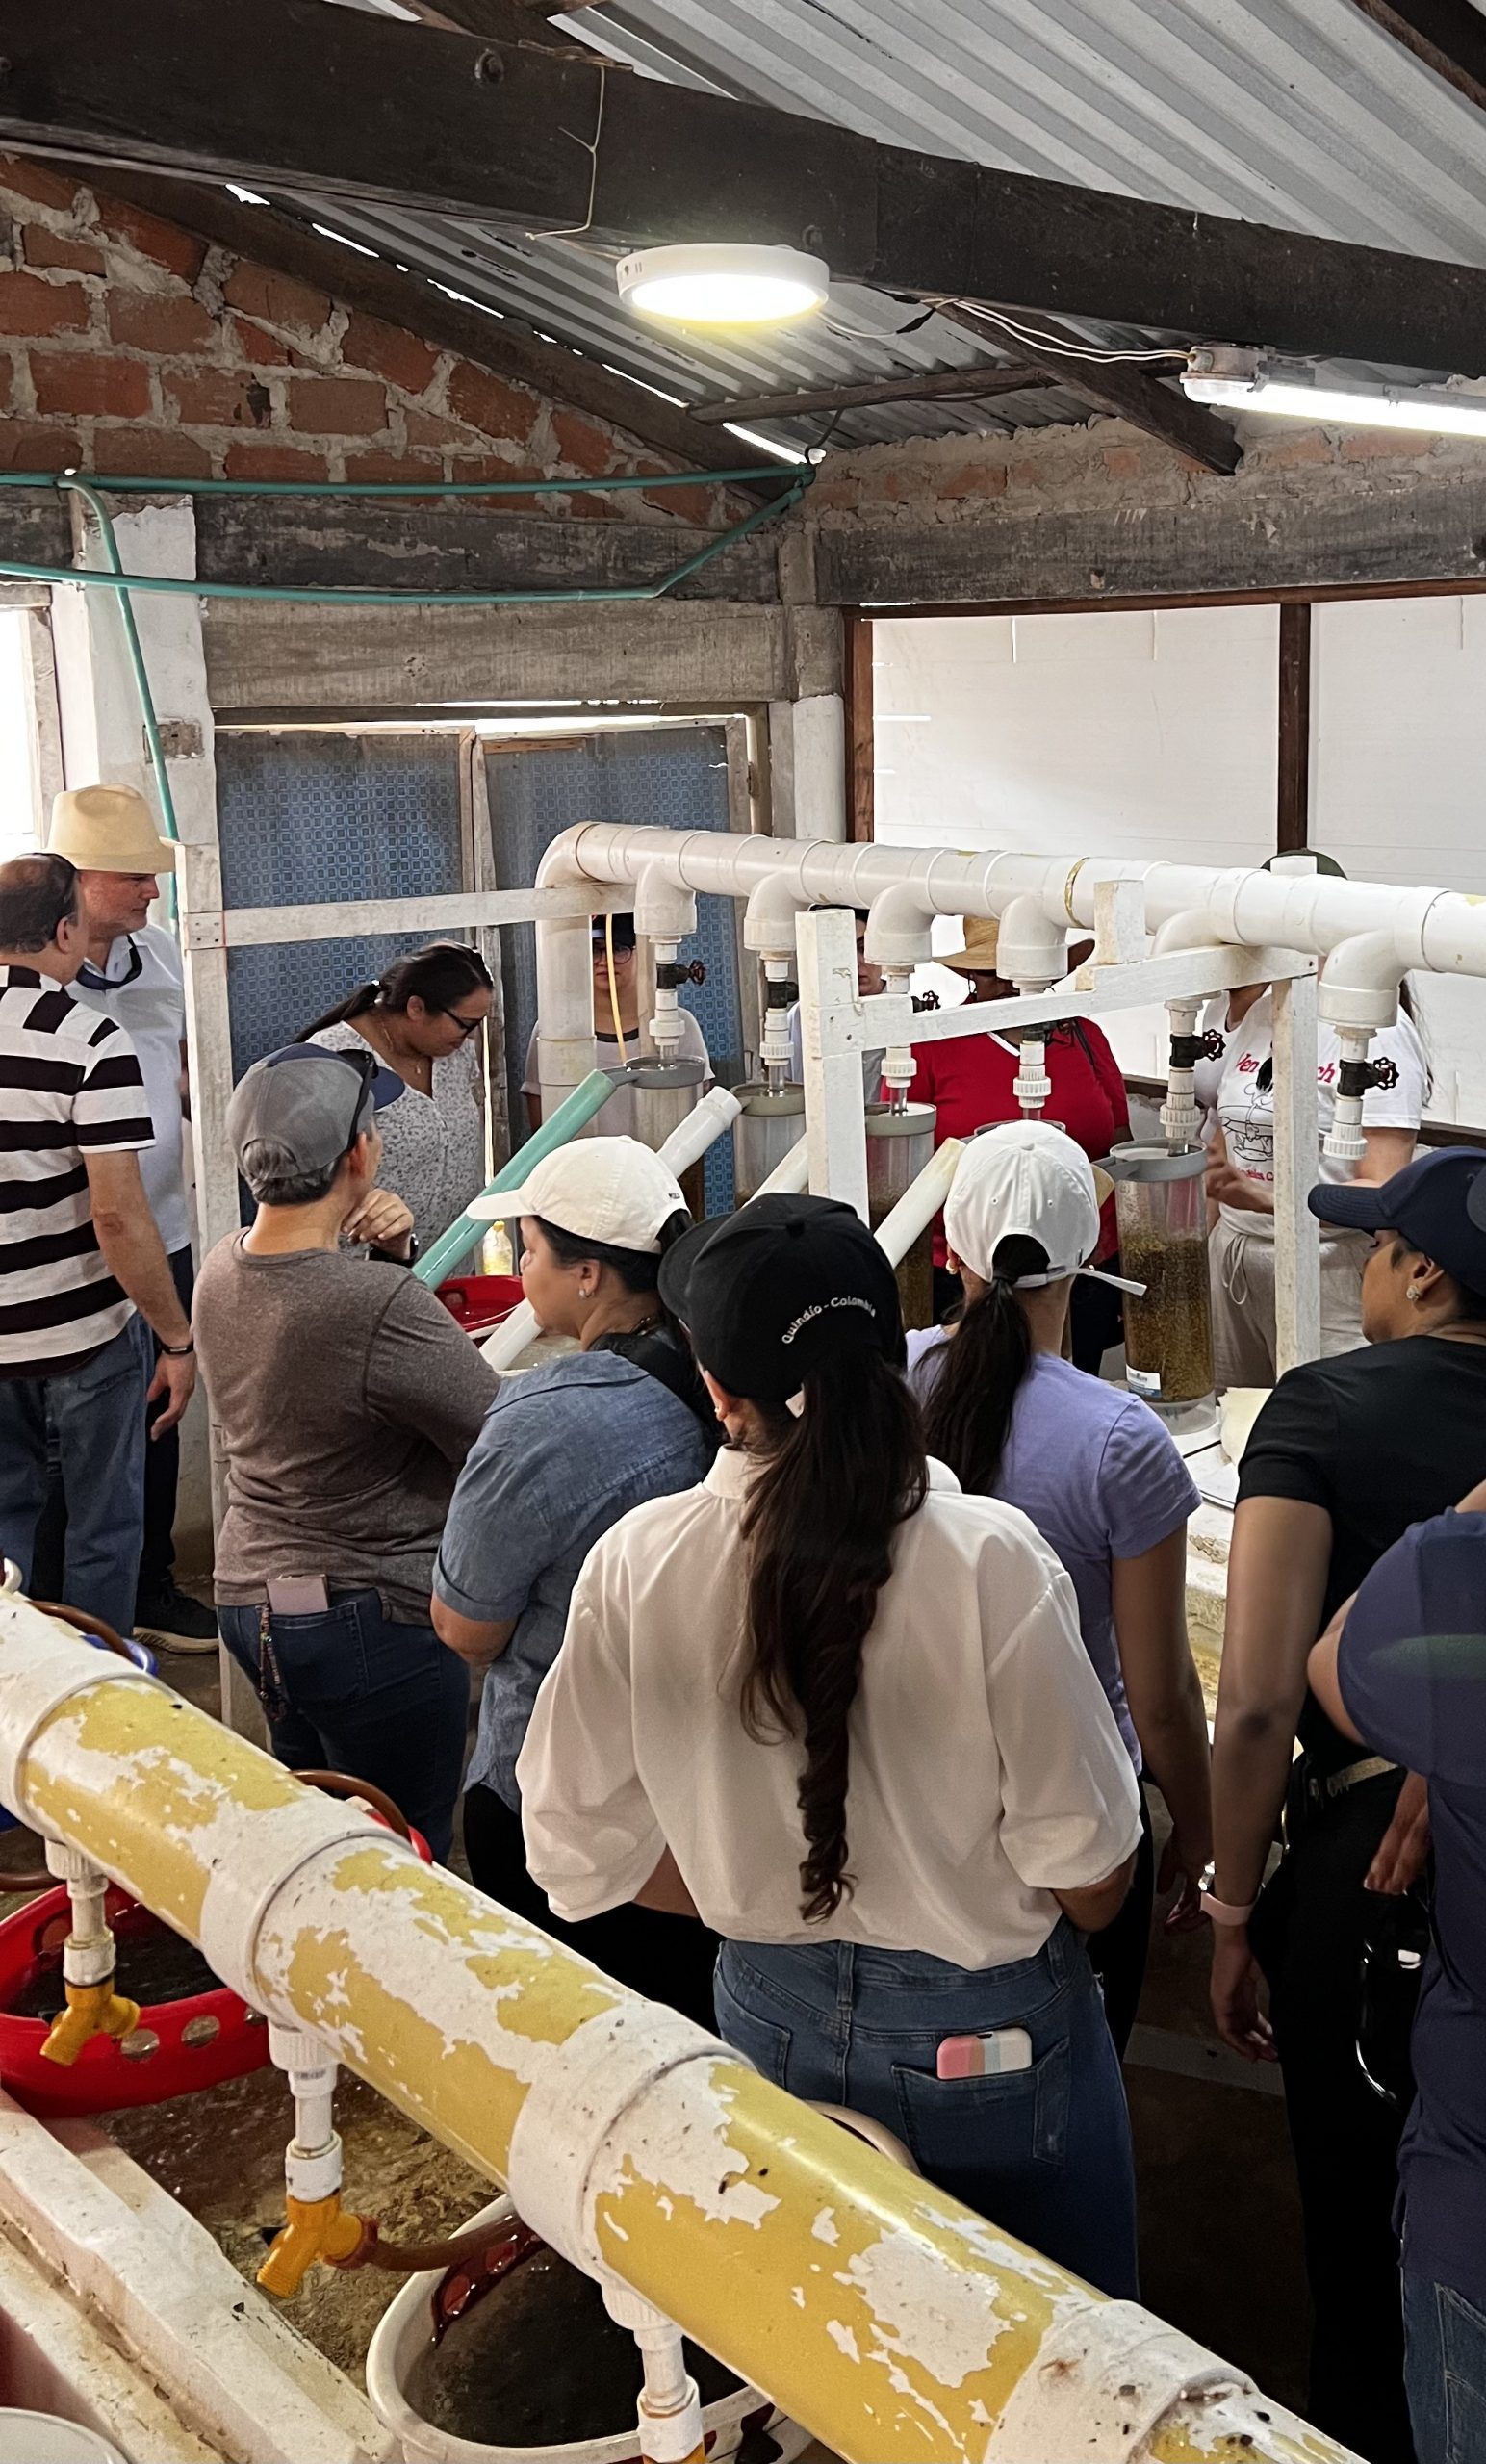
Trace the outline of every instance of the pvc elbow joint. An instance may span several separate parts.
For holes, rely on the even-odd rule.
[[[864,943],[865,957],[885,970],[908,970],[932,959],[932,926],[935,911],[927,902],[921,889],[913,884],[896,884],[881,893],[870,905]]]
[[[1398,990],[1405,968],[1393,933],[1376,932],[1355,936],[1336,945],[1324,962],[1318,993],[1318,1015],[1340,1031],[1353,1030],[1368,1040],[1372,1034],[1396,1022]]]

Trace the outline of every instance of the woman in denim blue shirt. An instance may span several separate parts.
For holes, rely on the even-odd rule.
[[[526,1871],[515,1767],[538,1690],[561,1645],[573,1584],[593,1543],[633,1505],[692,1485],[709,1466],[720,1433],[689,1354],[664,1320],[655,1286],[661,1254],[690,1222],[678,1183],[651,1150],[628,1138],[577,1141],[542,1164],[508,1202],[523,1222],[523,1286],[544,1330],[576,1338],[581,1350],[504,1381],[463,1469],[452,1502],[434,1575],[432,1623],[444,1642],[486,1675],[464,1808],[464,1838],[472,1877],[481,1890],[573,1946],[621,1981],[710,2024],[715,1938],[693,1918],[628,1908],[575,1927],[556,1919]]]

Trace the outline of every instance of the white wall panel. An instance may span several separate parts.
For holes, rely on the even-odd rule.
[[[1313,639],[1313,753],[1311,837],[1354,876],[1486,893],[1486,598],[1472,596],[1327,603],[1315,609]],[[1414,978],[1415,1000],[1435,1074],[1432,1115],[1486,1126],[1486,986],[1471,979]]]
[[[877,836],[887,843],[1005,848],[1219,863],[1261,862],[1274,845],[1277,706],[1277,612],[1271,607],[877,621],[874,627]],[[1112,1021],[1111,1040],[1127,1070],[1154,1070],[1163,1020],[1154,1011]],[[935,939],[949,947],[953,926]]]

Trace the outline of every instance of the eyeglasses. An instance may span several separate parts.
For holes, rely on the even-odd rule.
[[[435,1005],[439,1014],[446,1016],[457,1027],[462,1037],[467,1040],[475,1033],[485,1022],[485,1017],[468,1018],[444,1005]]]

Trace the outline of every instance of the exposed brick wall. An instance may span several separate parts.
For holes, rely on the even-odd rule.
[[[0,155],[0,468],[56,471],[72,465],[105,475],[395,480],[659,475],[668,466],[605,424],[335,300],[328,294],[228,253],[129,203],[78,185],[59,167]],[[715,526],[736,517],[723,491],[702,484],[692,488],[498,500],[513,510],[656,519]]]
[[[958,434],[832,453],[809,498],[809,518],[825,526],[963,521],[1028,514],[1042,508],[1067,513],[1182,505],[1216,500],[1237,501],[1350,490],[1397,491],[1469,467],[1479,447],[1410,431],[1323,429],[1248,414],[1235,422],[1244,451],[1240,471],[1231,477],[1217,476],[1118,420],[1095,418],[1086,424],[1045,426],[991,436]]]

